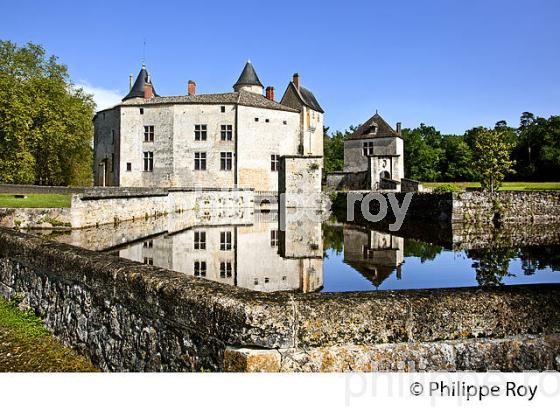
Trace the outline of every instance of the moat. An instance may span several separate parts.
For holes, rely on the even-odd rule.
[[[165,218],[154,221],[142,221],[49,235],[52,239],[197,277],[261,292],[289,291],[310,292],[335,292],[401,290],[560,283],[560,245],[548,236],[544,243],[531,246],[488,243],[471,248],[455,249],[448,244],[438,244],[417,238],[413,239],[400,232],[395,233],[363,226],[339,223],[335,220],[288,224],[285,231],[279,230],[278,213],[272,212],[234,218],[236,223],[228,224],[223,217],[215,221],[210,218],[189,221],[187,228],[170,233],[170,226],[181,226],[181,216],[176,216],[171,224]],[[48,234],[40,231],[31,231],[36,234]],[[547,230],[556,230],[555,226],[549,226]]]

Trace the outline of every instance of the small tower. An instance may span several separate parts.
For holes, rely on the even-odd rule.
[[[238,92],[242,90],[251,92],[262,95],[263,91],[263,86],[259,79],[253,66],[248,60],[239,78],[233,87],[234,91]]]
[[[151,77],[146,68],[144,63],[134,83],[130,89],[129,93],[124,97],[122,101],[133,98],[150,98],[158,96],[153,85],[151,81]]]

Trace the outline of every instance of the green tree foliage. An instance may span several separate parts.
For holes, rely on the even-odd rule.
[[[521,116],[520,121],[520,125],[517,131],[517,142],[513,153],[513,157],[516,161],[516,170],[521,178],[532,180],[556,180],[560,179],[560,116],[552,116],[547,119],[540,117],[535,117],[532,113],[524,112]]]
[[[405,175],[409,178],[422,181],[436,181],[440,179],[442,175],[440,167],[440,162],[443,156],[443,149],[441,148],[442,138],[441,133],[433,127],[420,124],[420,126],[413,129],[403,129],[402,134],[404,142],[405,170]]]
[[[342,171],[344,164],[344,140],[356,130],[356,127],[350,126],[351,127],[343,132],[338,131],[329,136],[328,127],[324,127],[324,168],[325,172]]]
[[[506,175],[514,172],[513,167],[514,161],[511,160],[511,152],[514,146],[508,138],[507,132],[499,128],[494,130],[482,129],[474,135],[474,147],[475,167],[477,175],[483,189],[493,192],[500,187]]]
[[[58,185],[90,185],[92,168],[92,119],[95,107],[92,97],[73,85],[69,78],[67,67],[59,63],[55,56],[48,57],[41,46],[31,43],[21,48],[9,41],[0,41],[0,183],[40,183]]]

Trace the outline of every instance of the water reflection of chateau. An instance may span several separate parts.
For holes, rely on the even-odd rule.
[[[293,232],[299,231],[288,226],[287,233],[279,231],[279,225],[273,213],[267,220],[243,225],[196,226],[176,233],[168,233],[139,241],[119,250],[119,256],[148,264],[231,285],[264,292],[295,290],[306,292],[316,291],[323,286],[323,264],[322,259],[323,249],[320,223],[302,227],[305,235],[295,238]]]
[[[396,278],[401,279],[401,266],[404,261],[404,239],[390,234],[371,230],[363,228],[345,226],[344,231],[344,262],[352,267],[359,272],[377,287],[396,270]]]

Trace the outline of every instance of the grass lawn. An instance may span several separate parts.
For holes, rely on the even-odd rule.
[[[15,198],[15,194],[10,194],[0,193],[0,208],[69,208],[71,203],[71,195],[63,194],[25,194],[28,198]]]
[[[500,190],[503,191],[542,190],[560,190],[560,182],[504,182]],[[440,185],[447,184],[451,184],[461,189],[470,188],[480,188],[480,183],[476,182],[455,182],[451,183],[441,182],[423,182],[422,185],[426,187],[434,188]]]
[[[0,372],[87,372],[98,371],[88,359],[61,344],[58,340],[51,336],[38,317],[31,311],[22,311],[12,302],[0,297]]]

